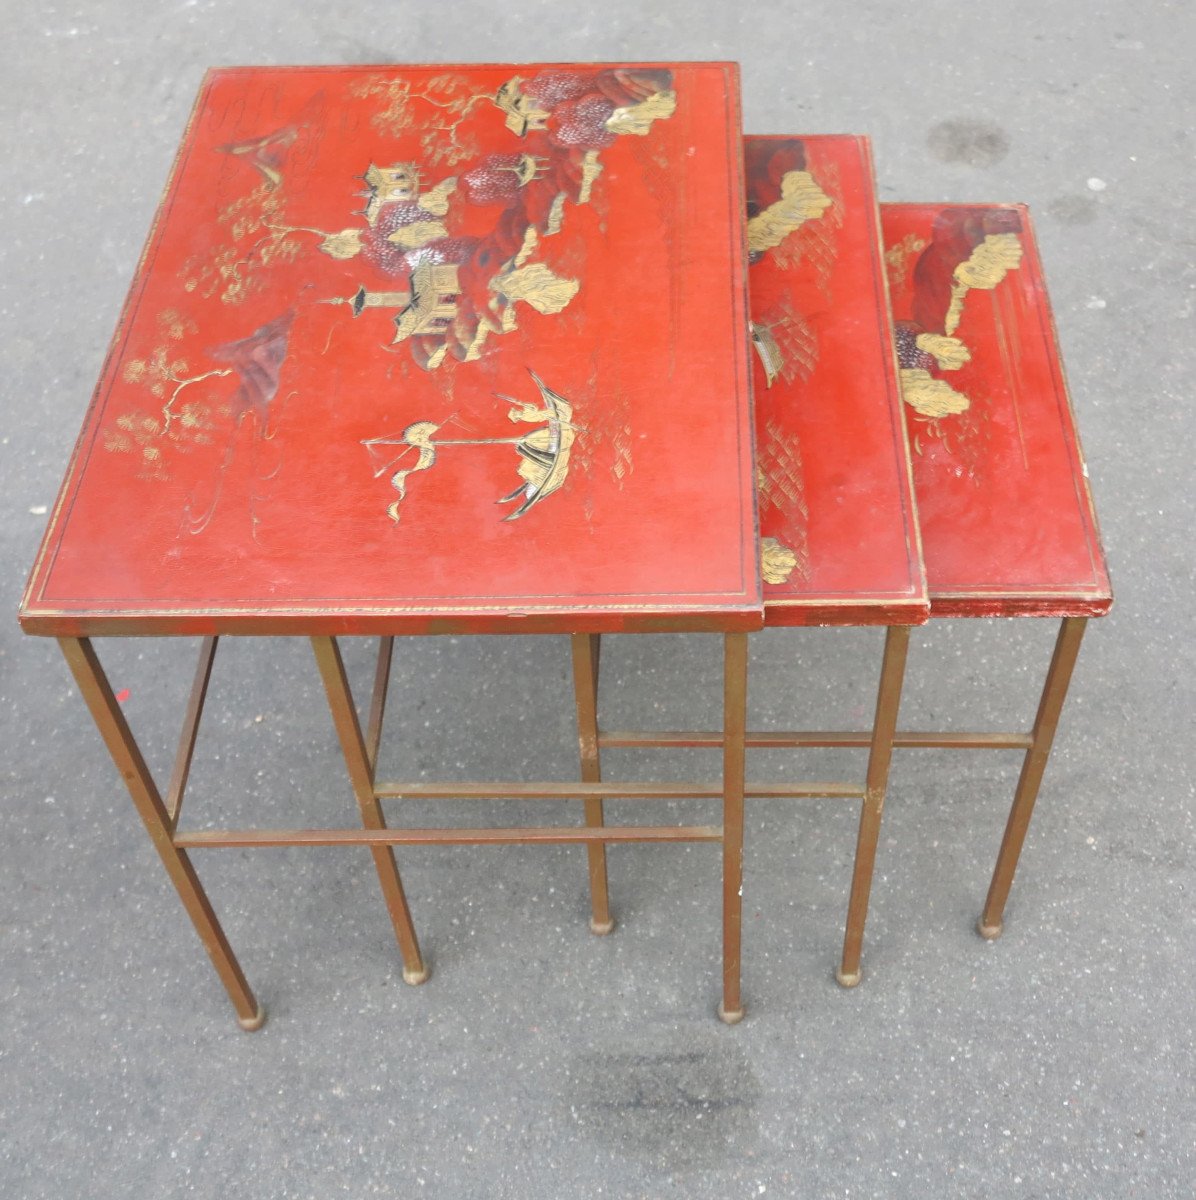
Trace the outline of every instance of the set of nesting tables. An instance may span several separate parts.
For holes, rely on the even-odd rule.
[[[707,842],[722,846],[722,1020],[739,1021],[744,799],[835,796],[861,806],[839,982],[856,984],[889,765],[894,747],[1011,748],[1025,760],[978,930],[995,938],[1087,618],[1108,611],[1111,593],[1027,210],[1019,205],[876,205],[868,140],[861,137],[743,137],[733,63],[220,69],[205,78],[20,608],[25,632],[56,637],[138,811],[245,1029],[265,1019],[193,868],[192,851],[222,846],[368,846],[410,984],[428,975],[393,849],[427,844],[578,843],[587,849],[594,933],[612,930],[605,846],[621,842]],[[570,636],[580,753],[580,780],[410,783],[376,777],[395,636],[514,633]],[[287,830],[184,828],[180,813],[219,637],[298,636],[310,638],[358,809],[359,825]],[[905,732],[896,728],[910,629],[934,616],[1058,617],[1061,627],[1035,722],[1028,732]],[[884,627],[875,718],[867,731],[747,731],[748,634],[766,625]],[[598,680],[602,633],[708,632],[725,641],[722,730],[612,730],[599,723]],[[163,789],[151,778],[92,642],[107,636],[199,637],[201,650],[171,778]],[[381,802],[417,798],[565,801],[573,820],[533,827],[411,828],[388,824]],[[721,747],[721,781],[615,782],[602,778],[600,750],[612,746]],[[761,783],[745,779],[750,747],[866,747],[863,780]],[[604,800],[721,798],[720,825],[606,824]],[[337,638],[369,635],[380,641],[372,697],[363,720],[352,693]]]

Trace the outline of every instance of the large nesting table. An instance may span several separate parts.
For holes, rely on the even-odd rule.
[[[119,772],[245,1029],[265,1019],[193,869],[192,851],[219,846],[350,845],[370,848],[410,983],[427,975],[392,848],[402,844],[507,842],[584,843],[590,848],[596,929],[609,928],[601,847],[607,841],[703,841],[723,844],[724,1016],[738,1013],[746,633],[763,623],[755,517],[738,76],[730,64],[430,67],[223,69],[205,79],[20,608],[25,632],[57,638]],[[722,785],[555,782],[409,784],[375,779],[393,637],[451,633],[591,634],[678,630],[725,637],[724,779]],[[217,640],[231,634],[311,639],[358,808],[361,826],[287,830],[183,828],[179,817]],[[172,778],[163,789],[152,778],[102,668],[93,638],[201,637],[201,648]],[[583,800],[586,824],[515,828],[389,828],[380,802],[415,797]],[[603,826],[604,798],[722,797],[722,825]],[[381,642],[369,719],[359,720],[336,638],[341,635],[376,635]]]

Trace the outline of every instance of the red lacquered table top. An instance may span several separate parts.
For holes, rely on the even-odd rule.
[[[755,363],[757,453],[766,625],[913,624],[926,620],[928,605],[888,310],[870,151],[867,138],[851,136],[745,138],[749,221],[750,285]]]
[[[205,79],[20,611],[26,631],[44,634],[278,632],[308,633],[757,628],[762,620],[754,513],[738,72],[732,64],[217,69]]]
[[[1028,210],[1014,205],[961,206],[892,204],[881,208],[902,382],[933,615],[1101,615],[1112,604],[1109,581]]]

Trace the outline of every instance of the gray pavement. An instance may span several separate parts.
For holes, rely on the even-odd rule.
[[[1196,21],[1189,3],[831,3],[535,5],[229,2],[4,4],[0,53],[0,387],[0,556],[0,1197],[646,1196],[1185,1197],[1196,1193],[1192,738],[1193,182]],[[855,831],[845,808],[759,804],[749,810],[745,973],[749,1020],[725,1029],[717,1021],[718,855],[711,849],[615,848],[610,869],[620,928],[607,940],[589,935],[580,849],[421,849],[402,854],[405,877],[435,975],[425,988],[406,988],[368,857],[348,850],[225,852],[199,865],[271,1021],[255,1036],[241,1034],[51,642],[21,636],[14,610],[191,101],[206,65],[236,63],[739,58],[749,131],[871,133],[884,199],[1025,200],[1033,206],[1118,597],[1113,615],[1090,629],[1000,943],[986,945],[973,932],[1016,770],[1011,758],[918,750],[896,758],[860,988],[848,994],[832,981]],[[576,771],[564,640],[434,639],[401,646],[389,755],[396,769],[533,778]],[[215,820],[325,822],[352,809],[314,667],[302,643],[240,641],[220,659],[191,799]],[[1044,622],[938,623],[914,635],[905,722],[1007,723],[1029,709],[1053,634]],[[881,642],[875,633],[765,633],[753,641],[752,724],[858,722],[867,712]],[[714,721],[719,659],[713,638],[610,639],[603,707],[631,723]],[[105,652],[131,722],[161,769],[175,735],[184,647],[126,642]],[[608,756],[610,773],[684,771],[684,763],[625,752]],[[781,755],[762,755],[755,772],[794,770]],[[356,678],[368,671],[364,645],[350,647]]]

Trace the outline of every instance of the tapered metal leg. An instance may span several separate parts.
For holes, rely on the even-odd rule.
[[[837,980],[844,987],[855,987],[861,979],[861,952],[894,737],[900,703],[910,632],[909,626],[891,626],[887,631],[866,778],[866,790],[861,812],[841,964],[836,973]]]
[[[723,827],[723,997],[717,1013],[724,1023],[733,1024],[743,1020],[744,1010],[741,998],[741,950],[745,745],[747,682],[747,634],[725,634],[724,650]]]
[[[368,829],[380,830],[385,828],[385,819],[374,789],[368,756],[337,641],[331,637],[312,637],[311,642],[320,671],[352,786],[359,805],[363,825]],[[404,964],[403,977],[408,984],[420,984],[428,978],[429,972],[423,961],[392,847],[375,845],[371,850],[387,907],[392,920]]]
[[[89,639],[61,638],[59,643],[95,722],[169,876],[235,1008],[240,1026],[247,1031],[259,1029],[265,1020],[265,1011],[255,998],[230,947],[186,852],[173,844],[167,811]]]
[[[984,908],[976,928],[981,936],[990,940],[999,937],[1003,929],[1003,913],[1053,742],[1058,722],[1088,619],[1072,617],[1062,620],[1033,728],[1033,741],[1026,753]]]
[[[600,634],[573,634],[571,638],[581,777],[583,782],[597,782],[601,780],[597,713]],[[609,905],[605,843],[595,842],[587,846],[591,902],[591,931],[601,935],[611,932],[614,926]],[[586,826],[599,828],[605,824],[602,798],[591,798],[584,801]]]

